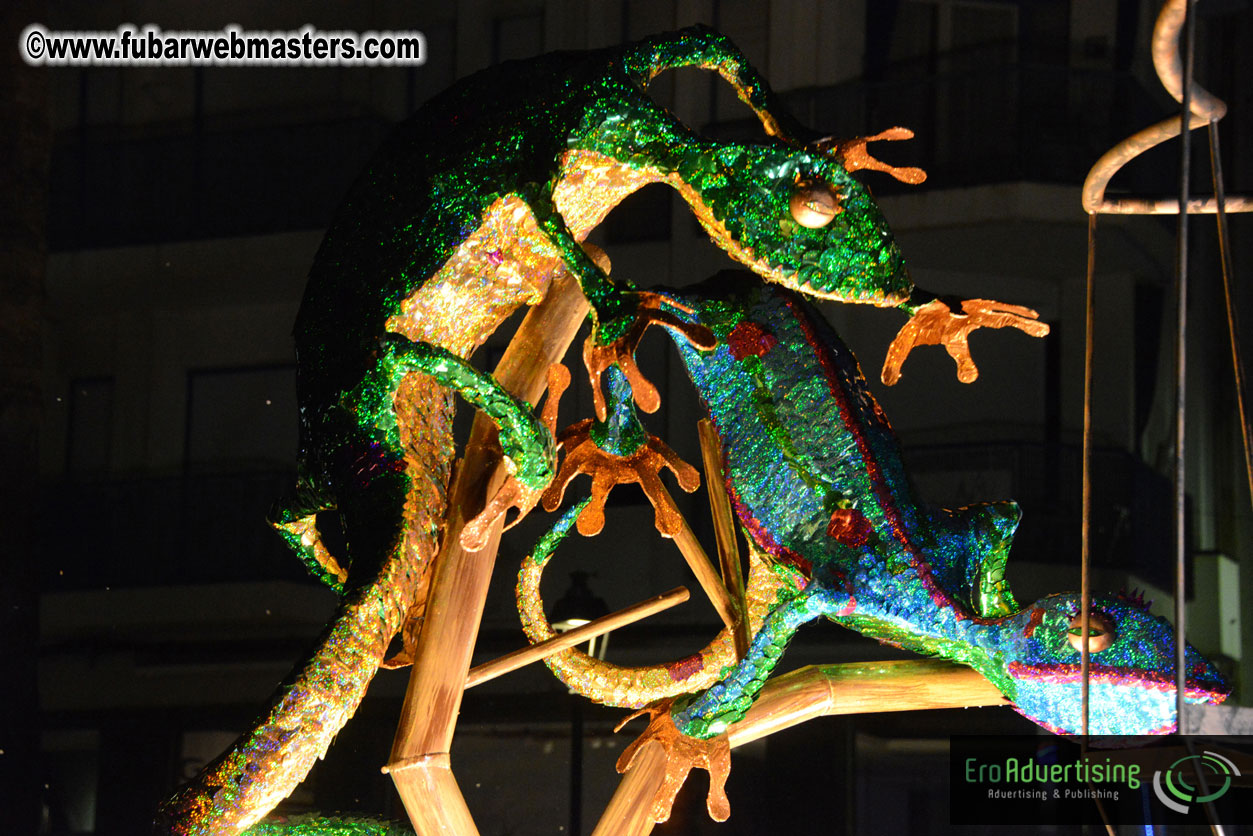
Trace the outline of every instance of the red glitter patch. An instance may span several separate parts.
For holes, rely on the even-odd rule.
[[[744,321],[739,324],[727,335],[726,342],[730,352],[736,360],[742,360],[749,356],[762,356],[777,344],[778,340],[758,324],[750,321]]]
[[[672,680],[676,682],[682,682],[703,669],[702,656],[698,653],[669,663],[665,666]]]
[[[1046,611],[1043,608],[1033,607],[1030,617],[1023,631],[1024,637],[1031,637],[1036,629],[1042,621]]]
[[[832,513],[827,529],[827,534],[838,542],[851,547],[859,547],[867,544],[873,529],[871,523],[858,509],[837,509]]]

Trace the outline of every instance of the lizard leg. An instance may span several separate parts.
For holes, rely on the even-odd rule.
[[[551,430],[528,404],[513,397],[490,375],[476,369],[462,358],[438,346],[412,341],[400,334],[390,333],[380,339],[374,367],[357,386],[346,395],[367,432],[381,433],[390,438],[396,431],[392,399],[403,378],[410,373],[424,374],[459,394],[462,398],[488,415],[499,429],[499,441],[512,478],[490,502],[484,512],[492,514],[491,519],[474,519],[464,542],[472,548],[499,515],[513,505],[527,511],[534,506],[539,494],[550,482],[555,472],[556,448]],[[564,380],[557,377],[549,380],[564,390]],[[555,396],[552,414],[550,423],[555,422]]]
[[[910,312],[911,317],[890,344],[881,374],[882,381],[887,385],[894,385],[900,378],[902,365],[914,347],[922,345],[943,345],[958,366],[958,379],[964,383],[974,382],[978,375],[978,370],[971,356],[967,340],[970,332],[979,328],[996,328],[1013,327],[1031,336],[1042,337],[1049,333],[1049,325],[1038,321],[1038,313],[1030,308],[980,299],[969,299],[961,302],[961,312],[957,312],[947,301],[933,298],[923,303],[926,293],[916,292],[917,299],[900,306]]]
[[[317,513],[335,509],[336,503],[333,498],[314,494],[305,490],[298,484],[295,494],[281,499],[274,504],[268,516],[268,521],[317,579],[341,595],[348,576],[348,568],[324,545],[317,526]]]
[[[354,391],[363,402],[365,414],[381,416],[391,415],[390,401],[403,377],[412,372],[426,374],[440,384],[450,388],[471,404],[486,413],[500,429],[500,443],[514,478],[529,488],[542,489],[551,479],[555,469],[555,446],[552,435],[529,405],[513,397],[490,375],[476,369],[462,358],[438,346],[412,341],[399,334],[389,333],[379,340],[379,356],[374,369]],[[370,402],[387,399],[386,409],[380,404]]]
[[[699,348],[713,348],[716,339],[704,326],[684,321],[662,308],[667,305],[682,310],[681,305],[659,294],[636,290],[629,282],[610,280],[608,258],[600,251],[577,241],[554,206],[534,198],[531,205],[540,228],[559,250],[566,266],[577,280],[592,309],[593,330],[584,347],[584,359],[592,386],[596,417],[603,422],[607,418],[607,407],[601,384],[601,376],[610,367],[618,368],[630,383],[635,400],[645,412],[656,412],[661,402],[657,390],[641,373],[633,357],[639,342],[649,325],[660,324],[683,336]]]
[[[539,420],[529,406],[507,394],[493,378],[473,368],[460,357],[435,346],[413,342],[398,334],[390,334],[382,340],[375,368],[366,381],[346,395],[342,403],[360,421],[368,434],[386,436],[395,429],[395,414],[391,404],[402,377],[411,372],[421,372],[462,395],[470,403],[488,413],[500,430],[501,445],[515,472],[478,517],[465,527],[463,542],[469,548],[480,547],[491,522],[514,506],[521,510],[513,525],[534,507],[555,469],[555,424],[558,401],[569,382],[569,372],[557,364],[549,373],[549,397]],[[302,477],[294,495],[277,502],[270,513],[270,523],[317,578],[342,595],[350,568],[343,555],[335,556],[325,547],[317,527],[316,513],[337,508],[337,500],[307,486]]]
[[[539,502],[543,492],[539,489],[530,487],[515,479],[509,479],[501,487],[477,516],[466,522],[460,538],[462,546],[469,551],[478,551],[484,547],[488,539],[491,527],[497,519],[514,507],[519,513],[503,527],[506,531],[519,523]],[[556,436],[556,422],[560,398],[570,383],[570,374],[564,365],[557,363],[549,367],[547,393],[540,419],[552,438]]]
[[[699,349],[712,349],[716,344],[716,338],[706,327],[682,320],[669,311],[663,310],[663,305],[678,306],[671,298],[649,292],[634,292],[635,308],[628,320],[619,324],[611,321],[605,327],[596,329],[585,342],[583,355],[592,387],[593,398],[597,419],[606,420],[607,404],[601,385],[601,379],[606,370],[615,367],[621,371],[631,386],[635,402],[647,413],[656,412],[660,405],[660,397],[656,387],[642,375],[635,360],[635,351],[646,330],[653,324],[665,326]]]
[[[604,522],[604,505],[609,492],[615,485],[631,482],[639,483],[654,506],[656,526],[665,536],[676,536],[683,523],[678,511],[658,477],[661,468],[671,469],[683,491],[692,492],[699,486],[699,474],[659,439],[648,434],[634,411],[631,386],[622,370],[612,368],[608,377],[611,410],[605,421],[584,420],[564,430],[559,441],[566,453],[559,472],[543,496],[544,508],[551,512],[560,505],[569,482],[581,473],[591,475],[593,482],[591,502],[578,517],[578,530],[585,536],[595,535],[602,530]]]
[[[676,727],[689,737],[709,738],[724,732],[729,725],[742,719],[778,662],[795,632],[804,624],[818,617],[844,609],[851,599],[843,590],[835,591],[811,582],[811,586],[772,611],[754,637],[744,658],[727,676],[700,695],[684,704],[676,704],[672,713]]]
[[[618,762],[618,772],[624,772],[644,744],[655,740],[665,748],[667,756],[665,776],[656,796],[651,814],[656,822],[667,820],[678,792],[693,767],[708,769],[710,775],[707,808],[713,820],[724,821],[730,812],[725,786],[730,767],[729,745],[724,733],[728,726],[743,718],[798,628],[816,617],[846,610],[852,597],[846,592],[811,582],[811,586],[771,612],[754,638],[744,659],[722,680],[695,698],[662,701],[645,709],[653,718],[644,733],[625,749]]]

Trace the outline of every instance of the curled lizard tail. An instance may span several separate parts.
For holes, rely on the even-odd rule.
[[[575,648],[548,657],[545,662],[559,679],[575,692],[596,702],[615,707],[639,708],[659,700],[708,688],[716,682],[724,669],[737,663],[731,629],[724,628],[706,647],[691,656],[673,662],[643,667],[625,667],[594,658]],[[545,616],[539,590],[543,569],[590,499],[585,499],[564,513],[523,562],[516,589],[518,608],[524,631],[533,644],[552,638],[556,633]],[[750,539],[749,571],[746,595],[750,633],[756,633],[779,593],[787,584],[752,547]]]

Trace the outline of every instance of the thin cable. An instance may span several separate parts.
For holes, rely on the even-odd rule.
[[[1177,363],[1175,432],[1176,436],[1175,487],[1176,559],[1175,596],[1176,688],[1177,734],[1185,735],[1186,678],[1185,657],[1186,614],[1185,595],[1185,559],[1186,555],[1185,508],[1186,354],[1187,320],[1187,274],[1191,133],[1188,123],[1191,113],[1191,88],[1194,75],[1195,27],[1194,0],[1187,0],[1185,7],[1185,40],[1181,115],[1180,184],[1177,253]],[[1218,836],[1224,832],[1208,802],[1204,807],[1212,832]],[[1207,792],[1205,779],[1194,760],[1194,770],[1203,793]],[[1185,746],[1193,753],[1191,740],[1184,737]]]
[[[1089,649],[1091,600],[1090,581],[1091,457],[1091,414],[1094,344],[1095,233],[1097,214],[1089,213],[1085,303],[1085,336],[1083,432],[1081,462],[1082,497],[1081,522],[1081,613],[1080,617],[1081,691],[1081,753],[1086,756],[1088,749],[1090,703],[1090,653]],[[1093,792],[1093,798],[1108,836],[1117,836],[1100,796]]]
[[[1085,753],[1089,731],[1090,652],[1089,647],[1091,598],[1090,585],[1091,458],[1091,414],[1093,369],[1095,245],[1096,213],[1088,213],[1088,234],[1085,305],[1085,336],[1082,449],[1081,454],[1081,598],[1080,625],[1082,738]]]
[[[1232,288],[1233,280],[1228,227],[1226,216],[1226,201],[1220,152],[1217,119],[1209,122],[1209,144],[1211,163],[1211,171],[1216,204],[1216,215],[1221,272],[1239,416],[1250,502],[1253,503],[1253,438],[1246,411],[1246,385],[1242,360],[1240,354],[1240,342]]]
[[[1190,133],[1188,121],[1190,115],[1195,41],[1195,15],[1192,8],[1195,0],[1187,0],[1185,7],[1184,65],[1181,102],[1180,171],[1176,271],[1176,301],[1177,305],[1176,346],[1175,458],[1174,467],[1175,537],[1175,620],[1177,733],[1182,734],[1184,729],[1186,682],[1185,655],[1185,566],[1186,550],[1185,509],[1186,467],[1185,462],[1187,334],[1187,310],[1188,198],[1190,191]]]

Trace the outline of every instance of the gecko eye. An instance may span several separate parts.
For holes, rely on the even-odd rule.
[[[1116,632],[1110,619],[1101,612],[1091,611],[1089,615],[1089,632],[1087,642],[1089,653],[1098,653],[1110,647],[1116,639]],[[1082,616],[1077,614],[1070,622],[1067,637],[1070,644],[1077,652],[1082,652],[1083,643]]]
[[[839,198],[827,184],[811,181],[802,181],[797,183],[790,198],[789,206],[791,214],[795,221],[806,228],[816,229],[827,225],[843,209],[839,205]]]

